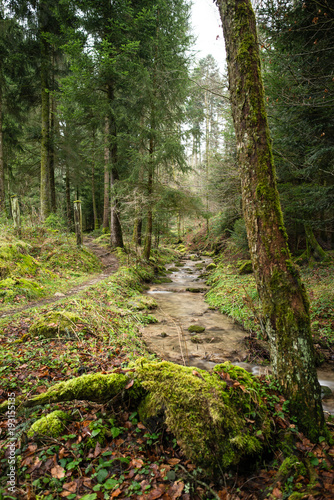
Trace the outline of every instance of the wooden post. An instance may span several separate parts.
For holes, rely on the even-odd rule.
[[[82,218],[81,201],[78,200],[74,202],[74,214],[75,230],[77,241],[77,247],[81,247],[83,243],[82,224]]]
[[[21,233],[21,227],[20,210],[18,198],[16,195],[12,195],[14,196],[11,196],[11,205],[13,220],[14,224],[14,228],[20,237]]]

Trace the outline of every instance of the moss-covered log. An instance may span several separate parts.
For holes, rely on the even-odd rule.
[[[220,10],[226,48],[233,119],[236,132],[237,147],[242,189],[243,210],[254,274],[266,324],[266,329],[270,343],[274,374],[282,385],[285,395],[290,401],[292,411],[298,416],[300,427],[315,441],[324,431],[324,418],[321,402],[321,393],[316,372],[309,314],[309,302],[298,272],[293,264],[290,256],[277,187],[270,136],[265,105],[255,18],[250,0],[216,0]]]
[[[27,407],[78,399],[104,403],[125,397],[128,405],[129,399],[138,410],[140,417],[149,427],[151,418],[163,420],[168,428],[175,436],[186,455],[194,462],[211,472],[223,468],[229,468],[260,454],[266,449],[272,432],[270,415],[263,399],[265,392],[259,380],[240,367],[235,367],[228,362],[216,366],[212,373],[188,367],[183,367],[167,362],[152,362],[141,358],[125,373],[98,374],[86,375],[64,382],[58,383],[47,391],[32,398],[24,403]]]

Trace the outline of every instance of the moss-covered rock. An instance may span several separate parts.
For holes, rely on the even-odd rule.
[[[192,339],[190,339],[192,343],[197,344],[201,344],[203,343],[203,339],[198,336],[199,335],[195,335],[190,338]]]
[[[25,297],[29,299],[35,299],[44,295],[43,288],[39,286],[36,282],[30,279],[22,278],[8,277],[0,281],[0,295],[4,300],[6,302],[11,301],[15,297],[19,295]]]
[[[217,268],[215,267],[217,267],[215,263],[213,263],[213,262],[209,264],[206,268],[207,272],[208,271],[215,269]]]
[[[199,325],[197,324],[193,324],[195,325],[191,325],[188,327],[188,331],[191,333],[201,333],[205,331],[205,327]]]
[[[270,423],[265,405],[261,400],[259,383],[243,369],[233,370],[232,365],[227,364],[221,365],[212,375],[205,371],[176,365],[167,362],[157,363],[138,360],[135,365],[139,380],[148,393],[139,410],[140,418],[145,421],[152,417],[163,415],[167,426],[175,436],[189,459],[211,471],[230,467],[253,455],[258,455],[264,449],[264,442],[270,433]],[[231,372],[235,380],[235,386],[230,388],[224,380],[222,374]],[[251,412],[256,412],[256,416],[252,418],[252,426],[245,419]]]
[[[58,335],[61,336],[73,336],[73,328],[79,323],[83,323],[83,320],[77,315],[73,313],[66,311],[51,311],[42,316],[30,326],[29,333],[33,336],[41,336],[45,338],[52,338]]]
[[[135,310],[142,310],[149,309],[151,310],[157,308],[158,306],[157,302],[151,297],[150,297],[144,295],[137,297],[136,297],[128,302],[128,306],[132,309]]]
[[[238,269],[238,274],[240,275],[249,274],[253,272],[252,262],[250,260],[246,260],[248,261],[245,261],[241,264],[240,265]]]
[[[28,437],[32,437],[36,434],[56,438],[64,431],[66,422],[69,417],[66,413],[62,411],[56,410],[34,422],[27,433]]]

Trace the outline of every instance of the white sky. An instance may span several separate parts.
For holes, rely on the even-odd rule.
[[[198,60],[211,53],[216,60],[222,73],[225,63],[225,51],[223,33],[218,8],[213,2],[213,0],[193,0],[192,13],[191,19],[193,28],[193,35],[198,38],[193,50],[198,51],[197,58]]]

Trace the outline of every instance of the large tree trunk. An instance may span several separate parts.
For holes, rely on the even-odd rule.
[[[298,417],[298,425],[314,440],[324,432],[324,417],[321,402],[320,386],[317,377],[314,360],[314,351],[310,327],[309,302],[298,272],[291,261],[276,183],[270,137],[265,106],[255,19],[250,0],[217,0],[223,26],[226,48],[233,118],[236,132],[238,156],[242,187],[243,209],[253,267],[258,291],[261,301],[270,345],[274,374],[282,386],[285,396],[289,399],[292,412]]]
[[[111,165],[110,178],[111,204],[111,246],[114,248],[119,247],[123,248],[124,244],[123,243],[122,230],[119,218],[119,204],[117,198],[114,193],[114,187],[115,183],[119,178],[116,163],[117,165],[117,143],[116,122],[112,110],[110,110],[109,117],[109,146]],[[111,107],[114,97],[114,92],[112,84],[108,84],[107,89],[108,99]]]
[[[3,138],[3,124],[2,101],[2,96],[1,81],[0,84],[0,214],[5,211],[6,206],[5,205],[5,187],[4,166],[4,161]]]
[[[68,227],[71,228],[72,226],[72,209],[71,205],[70,188],[70,179],[69,166],[67,161],[66,166],[65,189],[66,193],[66,214],[68,223]]]
[[[41,107],[42,105],[41,114],[41,159],[40,182],[40,203],[41,219],[44,220],[48,215],[50,211],[49,188],[49,117],[50,101],[48,89],[49,64],[48,59],[48,42],[42,38],[41,41]]]
[[[56,117],[56,103],[55,98],[52,93],[49,98],[50,102],[50,118],[49,141],[49,173],[50,195],[50,207],[52,212],[55,213],[57,208],[56,205],[55,172],[55,166],[56,160],[55,145],[56,123],[55,119]],[[51,63],[51,80],[52,78],[51,87],[52,91],[56,90],[55,89],[55,59],[54,50],[52,50]]]
[[[104,195],[103,218],[103,231],[107,231],[109,227],[109,181],[110,183],[109,176],[110,152],[109,149],[109,122],[106,117],[105,124],[105,136],[104,159]]]
[[[153,179],[154,167],[153,163],[154,145],[154,140],[152,136],[150,139],[149,151],[150,157],[148,168],[149,168],[148,173],[147,193],[148,199],[147,224],[146,228],[145,243],[143,255],[146,260],[149,260],[151,251],[152,241],[153,219],[153,207],[152,209],[153,202],[152,198],[153,192]]]

